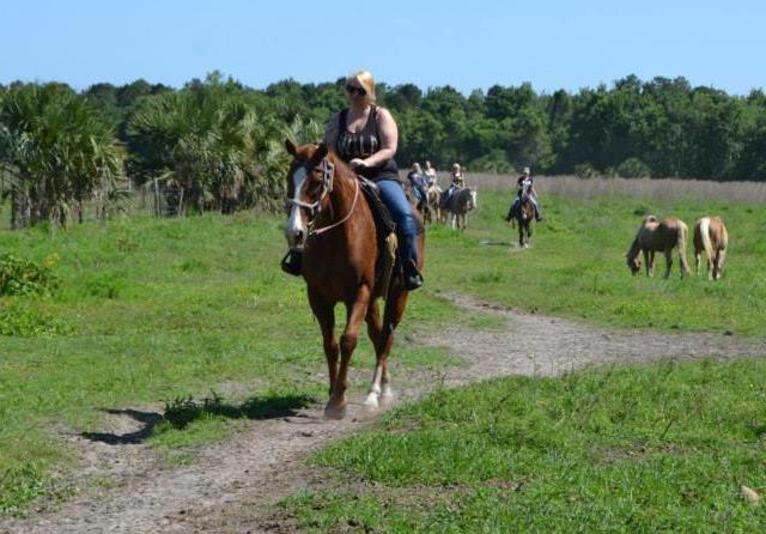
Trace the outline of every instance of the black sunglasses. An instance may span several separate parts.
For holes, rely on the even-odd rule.
[[[355,86],[348,84],[345,87],[346,93],[347,91],[350,95],[355,93],[364,96],[368,93],[367,92],[364,88]]]

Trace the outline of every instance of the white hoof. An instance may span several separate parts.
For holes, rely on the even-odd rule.
[[[370,392],[367,396],[363,404],[366,408],[375,409],[379,408],[379,398],[378,400],[379,395],[374,392]]]

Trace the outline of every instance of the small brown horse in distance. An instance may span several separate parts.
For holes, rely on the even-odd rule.
[[[518,208],[512,221],[516,221],[518,223],[519,231],[519,246],[522,248],[528,248],[530,243],[535,212],[534,206],[529,196],[530,195],[523,195]]]
[[[715,281],[721,277],[728,244],[728,235],[727,230],[722,220],[718,217],[703,217],[696,222],[694,229],[694,233],[693,242],[694,242],[696,273],[699,274],[700,270],[700,257],[703,250],[705,251],[707,258],[707,266],[708,278]]]
[[[399,270],[395,268],[385,296],[381,294],[386,284],[376,273],[376,265],[384,250],[378,244],[372,212],[360,189],[359,181],[352,169],[323,144],[297,146],[286,140],[286,149],[294,158],[287,177],[288,203],[292,206],[284,233],[291,249],[303,251],[302,271],[307,284],[309,304],[320,325],[329,373],[329,400],[325,408],[325,417],[340,419],[345,416],[348,366],[357,343],[360,326],[364,319],[376,354],[376,364],[369,393],[365,401],[367,407],[374,408],[393,399],[386,362],[393,342],[393,332],[403,316],[408,297]],[[347,321],[339,343],[335,333],[335,307],[339,302],[345,304]],[[424,255],[424,232],[418,236],[418,268],[422,270]],[[386,298],[382,321],[377,304],[377,297]]]
[[[653,276],[654,270],[654,260],[655,252],[659,251],[664,252],[666,260],[666,271],[664,277],[669,277],[672,263],[672,250],[677,247],[681,266],[681,277],[689,273],[686,255],[688,228],[684,222],[675,218],[667,218],[660,221],[653,215],[649,215],[644,219],[626,256],[627,264],[634,275],[640,271],[641,264],[639,253],[643,253],[647,276]]]

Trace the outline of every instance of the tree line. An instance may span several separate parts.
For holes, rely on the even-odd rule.
[[[213,209],[225,212],[255,207],[272,211],[281,208],[283,181],[288,159],[281,145],[286,136],[299,143],[317,140],[331,114],[345,105],[344,79],[318,84],[303,84],[287,79],[257,91],[214,71],[204,79],[194,79],[179,89],[140,80],[120,86],[100,82],[78,93],[62,83],[0,85],[0,191],[11,206],[12,225],[19,228],[42,220],[62,225],[81,218],[83,202],[95,201],[98,215],[105,218],[117,203],[126,175],[137,186],[161,186],[176,214]],[[400,140],[397,158],[401,167],[427,159],[442,169],[457,161],[476,171],[509,173],[529,164],[538,173],[582,176],[665,177],[725,180],[766,180],[766,95],[759,89],[741,97],[708,87],[692,87],[685,78],[641,80],[631,75],[607,85],[571,92],[537,93],[530,84],[496,86],[465,95],[450,86],[421,89],[414,84],[378,85],[378,102],[391,110],[399,125]]]

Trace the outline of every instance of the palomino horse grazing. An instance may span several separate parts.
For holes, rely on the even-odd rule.
[[[518,223],[519,233],[519,246],[523,248],[528,248],[529,246],[532,233],[532,228],[535,215],[535,211],[534,206],[528,194],[523,194],[519,204],[515,211],[514,220]]]
[[[664,277],[669,277],[672,263],[672,250],[677,246],[681,265],[681,277],[689,273],[686,257],[686,252],[688,229],[684,222],[675,218],[667,218],[660,221],[653,215],[649,215],[644,219],[626,256],[627,264],[634,275],[640,271],[641,262],[639,258],[639,252],[643,252],[647,275],[652,277],[654,270],[654,258],[655,252],[660,251],[664,252],[666,260],[666,271]]]
[[[707,258],[707,266],[708,278],[715,281],[721,277],[728,244],[728,234],[725,226],[722,220],[718,217],[703,217],[696,222],[694,229],[694,233],[693,242],[694,242],[696,273],[699,274],[700,270],[700,257],[703,250],[705,251]]]
[[[395,269],[387,289],[385,277],[378,276],[376,265],[385,251],[379,246],[372,212],[360,189],[360,184],[354,172],[323,144],[296,146],[286,140],[286,148],[294,158],[287,179],[288,202],[291,206],[285,234],[291,250],[303,250],[302,272],[307,284],[310,306],[320,325],[329,372],[330,397],[325,409],[325,416],[339,419],[345,415],[348,365],[356,345],[362,320],[366,320],[368,332],[376,353],[376,366],[365,405],[373,408],[393,400],[387,367],[387,360],[393,341],[393,332],[403,316],[408,297],[399,268]],[[338,302],[346,305],[347,321],[339,344],[335,334],[335,306]],[[420,233],[417,243],[418,270],[423,268],[424,234]],[[386,298],[382,320],[375,300],[379,297]]]
[[[428,201],[428,209],[424,214],[424,223],[430,223],[434,221],[439,221],[441,218],[441,210],[440,205],[442,190],[438,185],[434,184],[427,189]]]
[[[478,207],[477,204],[477,193],[476,189],[464,188],[456,191],[452,195],[442,207],[442,214],[445,224],[447,216],[452,215],[452,220],[451,225],[453,229],[457,228],[464,231],[467,225],[468,212]]]

